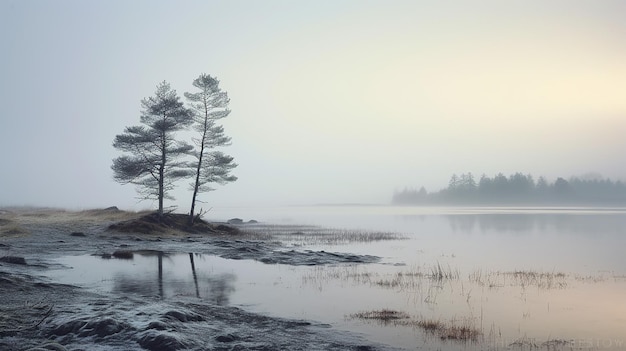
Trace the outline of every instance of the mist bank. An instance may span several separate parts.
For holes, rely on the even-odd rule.
[[[507,177],[501,173],[489,178],[483,174],[478,181],[471,172],[458,176],[454,173],[450,179],[448,187],[435,192],[428,192],[423,186],[419,190],[406,188],[393,194],[392,204],[397,205],[523,205],[582,205],[605,206],[626,206],[626,184],[620,180],[615,181],[597,176],[581,177],[571,177],[567,180],[560,177],[551,183],[543,177],[535,178],[529,174],[525,175],[518,172]]]

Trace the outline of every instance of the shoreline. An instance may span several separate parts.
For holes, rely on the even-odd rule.
[[[254,239],[248,234],[240,236],[223,232],[200,234],[171,230],[156,235],[120,232],[108,229],[111,224],[135,218],[143,213],[106,210],[69,211],[54,209],[22,209],[17,211],[3,208],[0,214],[0,256],[24,257],[26,265],[0,262],[1,293],[7,297],[0,313],[0,325],[5,330],[0,336],[0,348],[7,350],[68,350],[90,348],[97,344],[116,349],[178,350],[191,348],[228,349],[233,347],[263,349],[301,349],[305,344],[307,349],[320,350],[375,350],[392,348],[370,342],[357,335],[333,329],[329,326],[311,321],[284,319],[248,312],[238,307],[217,305],[209,301],[181,296],[169,298],[154,298],[114,293],[97,293],[78,286],[58,284],[45,278],[45,272],[51,268],[50,262],[59,257],[70,255],[95,255],[123,250],[154,250],[164,252],[198,252],[230,259],[252,259],[269,264],[278,263],[290,265],[335,263],[353,259],[330,254],[320,256],[320,252],[275,255],[280,246]],[[132,314],[137,310],[142,311],[142,317]],[[3,327],[12,323],[16,328]]]

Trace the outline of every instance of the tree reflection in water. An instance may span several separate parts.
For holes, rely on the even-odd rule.
[[[202,255],[190,253],[188,255],[191,268],[191,275],[184,274],[175,270],[167,271],[168,266],[172,269],[176,264],[176,259],[182,255],[170,255],[160,251],[138,251],[134,253],[146,258],[155,257],[157,265],[157,272],[156,277],[151,272],[150,265],[145,265],[145,270],[138,274],[122,273],[115,274],[113,278],[114,283],[113,292],[120,293],[165,297],[175,295],[189,295],[209,300],[218,305],[227,305],[230,300],[230,295],[235,291],[234,282],[237,277],[233,274],[210,274],[197,270],[195,259]],[[129,260],[129,264],[133,264],[133,260]]]
[[[217,305],[227,305],[230,299],[230,295],[235,291],[234,284],[235,277],[233,274],[223,273],[225,274],[220,274],[213,277],[209,278],[209,293],[207,298]]]

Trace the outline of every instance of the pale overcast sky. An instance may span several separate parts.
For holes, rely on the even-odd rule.
[[[62,206],[74,209],[116,205],[122,208],[145,208],[155,205],[151,202],[137,203],[134,186],[114,183],[110,161],[121,154],[111,146],[113,139],[127,126],[139,124],[140,100],[153,94],[157,84],[165,79],[182,95],[201,72],[216,76],[231,98],[231,114],[223,123],[234,144],[224,151],[235,157],[239,180],[201,197],[211,206],[364,202],[389,203],[393,190],[424,185],[429,191],[445,187],[452,173],[472,172],[476,175],[521,172],[551,178],[597,172],[614,179],[626,178],[626,1],[526,1],[366,1],[360,0],[272,1],[16,1],[0,0],[0,143],[3,159],[0,177],[0,205]],[[175,194],[181,211],[187,211],[190,195],[184,183]]]

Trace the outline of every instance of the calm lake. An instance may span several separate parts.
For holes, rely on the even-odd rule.
[[[130,260],[105,260],[96,256],[71,256],[60,258],[57,262],[72,269],[57,269],[50,274],[54,279],[98,290],[169,297],[176,295],[194,296],[273,316],[312,320],[330,324],[335,328],[361,333],[373,341],[408,349],[491,349],[547,349],[620,350],[626,348],[626,208],[443,208],[374,206],[316,206],[273,208],[215,208],[206,216],[208,220],[225,220],[236,217],[281,226],[311,225],[360,231],[365,235],[374,231],[400,233],[404,238],[393,240],[351,240],[346,243],[326,243],[317,240],[304,246],[287,240],[285,250],[309,250],[381,256],[379,263],[306,266],[271,265],[251,260],[232,260],[191,252],[175,253],[139,252]],[[400,324],[357,318],[357,313],[385,309],[407,313]],[[461,341],[444,336],[442,329],[461,326],[479,331],[477,339]],[[444,327],[438,329],[425,329],[418,321],[435,321]]]

